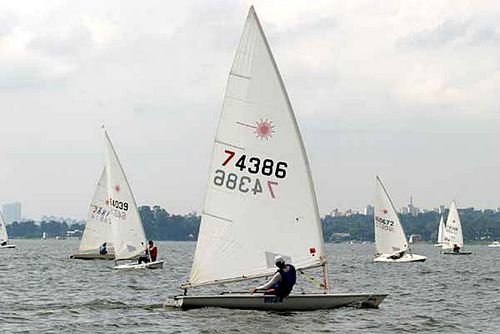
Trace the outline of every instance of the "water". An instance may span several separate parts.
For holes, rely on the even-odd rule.
[[[160,255],[168,260],[163,270],[120,272],[112,270],[113,262],[69,260],[68,255],[79,246],[77,240],[14,240],[19,248],[12,250],[0,250],[0,332],[33,332],[152,333],[156,332],[191,333],[241,332],[246,333],[309,333],[317,332],[367,333],[425,332],[454,333],[473,332],[498,333],[500,326],[500,250],[479,246],[467,247],[475,253],[470,256],[439,255],[439,249],[425,244],[415,244],[413,252],[428,256],[428,262],[409,264],[376,264],[372,262],[373,245],[328,244],[331,282],[334,292],[386,292],[390,294],[377,310],[347,308],[323,311],[279,314],[270,312],[206,309],[182,311],[170,307],[164,308],[163,303],[170,296],[180,292],[178,285],[187,278],[195,245],[191,242],[159,242]],[[246,282],[245,290],[254,284]],[[310,285],[303,283],[297,290]]]

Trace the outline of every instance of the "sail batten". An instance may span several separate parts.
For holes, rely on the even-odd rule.
[[[376,250],[378,254],[392,254],[408,250],[409,246],[400,221],[394,206],[380,178],[377,175],[376,179],[375,208],[374,220],[375,230],[375,238]]]
[[[253,7],[249,13],[232,67],[229,75],[214,146],[207,192],[191,274],[188,285],[194,286],[267,276],[275,272],[275,268],[271,258],[278,254],[288,257],[295,266],[303,268],[322,265],[325,254],[317,204],[308,161],[296,120],[281,77]]]

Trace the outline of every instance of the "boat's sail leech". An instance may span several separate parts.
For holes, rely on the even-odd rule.
[[[106,242],[109,250],[112,243],[110,214],[111,214],[107,201],[108,197],[107,188],[107,180],[106,169],[104,168],[97,184],[93,198],[90,205],[85,228],[79,248],[80,252],[98,251],[99,246]]]
[[[142,253],[144,249],[146,240],[142,222],[138,211],[137,206],[128,181],[111,141],[105,130],[105,140],[107,149],[106,160],[107,186],[107,199],[110,211],[111,228],[112,232],[115,255],[115,260],[123,260],[136,257]]]
[[[299,269],[321,266],[325,263],[322,234],[316,199],[308,161],[295,117],[280,75],[254,10],[251,7],[230,73],[214,145],[208,187],[190,279],[186,286],[196,286],[266,276],[276,271],[272,259],[278,254],[285,256]]]
[[[375,207],[374,221],[375,229],[375,238],[376,250],[378,254],[392,254],[408,250],[409,248],[405,234],[394,206],[380,178],[377,175],[376,180]]]

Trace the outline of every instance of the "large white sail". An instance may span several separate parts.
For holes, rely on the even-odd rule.
[[[463,246],[463,237],[461,224],[458,212],[455,201],[452,201],[449,212],[446,224],[444,239],[444,243],[443,248],[446,249],[451,249],[455,244],[462,248]]]
[[[114,250],[115,254],[115,260],[129,259],[135,257],[143,252],[145,245],[145,235],[142,222],[138,211],[137,206],[128,182],[115,150],[106,131],[105,132],[105,138],[107,150],[106,159],[106,163],[108,204],[111,212],[110,216]]]
[[[109,249],[112,242],[112,236],[110,215],[111,213],[108,204],[107,181],[106,169],[104,168],[96,187],[94,195],[90,205],[85,228],[80,245],[79,251],[82,252],[98,251],[99,246],[106,242]]]
[[[298,268],[319,267],[324,261],[323,239],[316,199],[307,157],[295,117],[282,80],[253,7],[249,12],[240,43],[230,72],[214,146],[207,192],[190,280],[186,286],[191,286],[263,276],[276,272],[272,257],[280,253]]]
[[[408,250],[408,243],[398,216],[393,204],[386,190],[379,177],[377,175],[376,180],[375,205],[375,213],[374,217],[376,250],[378,254],[392,254],[403,251]]]
[[[442,215],[441,216],[440,221],[438,229],[438,234],[437,243],[440,244],[444,243],[444,238],[445,228],[444,219]]]
[[[6,228],[6,224],[2,213],[0,213],[0,241],[6,241],[9,239],[8,236],[7,230]]]

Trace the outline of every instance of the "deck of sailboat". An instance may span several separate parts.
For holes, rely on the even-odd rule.
[[[207,307],[216,307],[234,309],[263,310],[268,311],[310,311],[343,307],[378,308],[378,306],[388,294],[370,294],[366,293],[356,294],[313,294],[291,295],[283,299],[272,295],[252,294],[235,294],[218,295],[178,296],[174,296],[174,305],[184,310]]]

